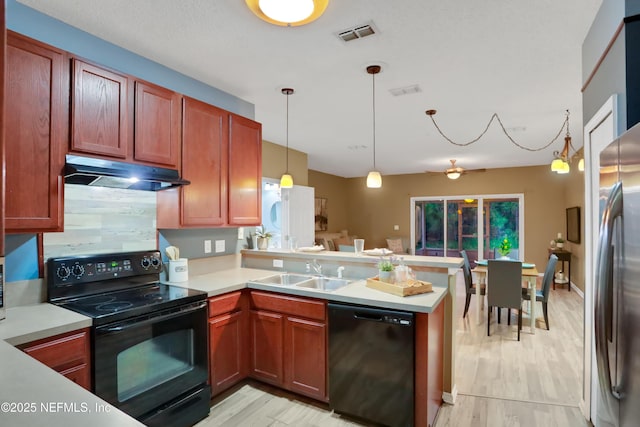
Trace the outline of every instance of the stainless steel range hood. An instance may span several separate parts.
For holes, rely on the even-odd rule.
[[[94,158],[72,155],[67,155],[65,167],[65,183],[115,188],[151,191],[158,191],[190,184],[190,181],[181,179],[177,170]]]

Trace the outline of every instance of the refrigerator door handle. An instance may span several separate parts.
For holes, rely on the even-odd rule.
[[[604,210],[600,230],[596,266],[596,292],[594,316],[595,324],[595,333],[596,355],[599,382],[602,392],[620,400],[620,394],[611,383],[610,364],[607,343],[607,331],[609,327],[607,323],[607,310],[609,287],[614,285],[609,278],[613,278],[610,273],[613,267],[611,252],[615,219],[623,215],[623,201],[622,182],[617,182],[612,188]]]

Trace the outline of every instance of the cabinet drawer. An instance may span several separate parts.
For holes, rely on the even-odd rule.
[[[60,372],[64,376],[81,386],[90,391],[91,391],[90,370],[88,364],[83,364],[78,366],[73,367]]]
[[[30,343],[20,347],[23,351],[44,364],[59,372],[64,371],[76,366],[88,363],[89,351],[89,338],[87,330],[82,330]]]
[[[325,301],[306,298],[302,298],[279,294],[257,291],[251,291],[251,304],[252,308],[259,309],[292,315],[318,320],[325,320],[326,316],[326,303]]]
[[[244,303],[243,292],[238,291],[214,297],[209,298],[208,304],[209,316],[211,318],[223,314],[241,310]]]

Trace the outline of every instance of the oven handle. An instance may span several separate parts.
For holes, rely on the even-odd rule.
[[[129,328],[143,326],[148,324],[166,320],[194,312],[205,308],[207,304],[207,301],[200,301],[202,302],[193,303],[179,307],[165,310],[158,313],[154,313],[144,316],[140,316],[110,325],[96,328],[96,333],[103,335],[125,331]]]

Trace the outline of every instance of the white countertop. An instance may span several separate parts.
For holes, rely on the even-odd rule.
[[[45,303],[6,309],[6,319],[0,321],[0,383],[4,385],[0,389],[0,426],[34,426],[64,427],[85,425],[94,427],[131,426],[144,426],[139,422],[53,370],[22,352],[13,346],[91,326],[91,318],[50,304]]]
[[[331,292],[301,287],[258,283],[254,281],[282,273],[277,271],[243,268],[236,268],[190,278],[188,282],[171,284],[191,289],[207,292],[208,296],[214,296],[245,288],[257,289],[294,295],[304,296],[341,302],[425,313],[431,313],[436,306],[441,302],[447,292],[447,288],[434,286],[434,292],[404,297],[400,297],[366,287],[366,280],[355,280],[346,286]]]
[[[0,383],[6,385],[0,388],[0,425],[40,426],[45,425],[52,427],[63,426],[89,425],[93,427],[110,426],[142,426],[142,424],[66,378],[12,346],[91,326],[91,319],[83,315],[46,303],[36,305],[11,308],[7,310],[7,318],[0,322]],[[246,288],[257,289],[336,301],[417,312],[430,313],[442,300],[446,294],[446,288],[434,286],[434,292],[406,297],[399,297],[366,287],[366,280],[356,280],[344,287],[332,292],[289,286],[262,284],[253,281],[281,273],[277,271],[246,268],[234,268],[189,278],[188,282],[171,284],[183,287],[203,291],[212,296]]]

